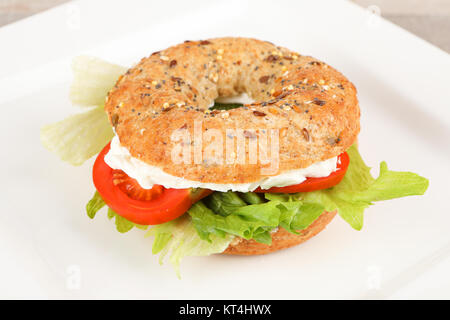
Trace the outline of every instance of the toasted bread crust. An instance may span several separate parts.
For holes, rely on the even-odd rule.
[[[338,212],[334,211],[332,212],[325,212],[321,215],[307,228],[301,231],[299,235],[293,234],[280,227],[276,232],[272,234],[272,244],[270,245],[259,243],[253,240],[247,240],[240,238],[240,241],[230,244],[228,248],[222,254],[241,255],[257,255],[270,253],[276,251],[294,246],[306,241],[320,232],[328,225]]]
[[[246,134],[245,130],[279,130],[279,170],[269,175],[275,175],[285,171],[307,167],[314,163],[337,156],[353,144],[360,129],[359,120],[360,114],[355,87],[342,74],[326,64],[311,57],[301,55],[268,42],[245,38],[219,38],[203,41],[192,41],[174,46],[143,59],[119,79],[115,87],[109,92],[105,105],[105,109],[122,145],[130,151],[131,155],[172,175],[199,182],[220,183],[245,183],[257,181],[267,176],[262,173],[261,168],[270,166],[259,162],[255,164],[249,163],[249,147],[245,151],[245,163],[216,163],[206,156],[205,149],[210,143],[202,143],[203,160],[199,163],[173,163],[172,151],[180,142],[171,140],[171,135],[178,129],[187,130],[193,138],[195,121],[200,121],[203,134],[212,129],[218,130],[226,142],[228,129],[240,129],[235,136],[242,135],[246,142],[256,137],[252,134]],[[249,94],[256,102],[250,105],[228,111],[209,112],[209,107],[218,96],[233,96],[243,92]]]

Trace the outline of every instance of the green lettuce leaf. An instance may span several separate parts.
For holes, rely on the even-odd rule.
[[[197,231],[201,239],[211,242],[210,236],[215,235],[221,237],[230,234],[244,238],[267,244],[271,244],[271,240],[270,231],[279,226],[281,226],[290,232],[295,233],[308,227],[323,211],[324,207],[319,204],[304,203],[300,201],[283,202],[276,200],[252,205],[244,205],[231,211],[226,215],[216,214],[213,209],[215,207],[209,207],[202,201],[198,202],[191,207],[188,212]]]
[[[272,217],[272,223],[267,223],[257,219],[248,219],[244,217],[246,213],[244,209],[244,216],[242,216],[236,212],[225,217],[214,213],[201,201],[194,204],[188,211],[188,212],[192,219],[192,222],[200,237],[202,239],[212,243],[211,235],[215,235],[221,237],[225,237],[227,233],[247,239],[265,239],[263,243],[271,243],[267,238],[270,230],[278,226],[278,221],[277,217]],[[267,219],[274,214],[279,214],[279,210],[275,207],[278,203],[273,202],[264,208],[258,208],[262,210],[266,209]],[[258,213],[252,207],[246,210],[256,213]],[[261,216],[265,214],[260,212]],[[265,233],[267,234],[265,236],[261,235]],[[248,207],[241,207],[240,209],[244,208]]]
[[[169,222],[152,227],[148,232],[146,236],[154,236],[153,248],[152,249],[153,254],[160,254],[159,260],[162,265],[165,257],[169,255],[169,260],[176,270],[178,277],[180,277],[180,263],[185,256],[205,256],[223,252],[229,245],[233,238],[230,234],[221,236],[211,235],[210,242],[202,240],[191,222],[189,215],[184,215]]]
[[[428,180],[412,172],[400,172],[388,170],[386,162],[380,162],[380,176],[364,189],[352,194],[349,192],[345,192],[345,190],[336,188],[336,191],[341,198],[348,201],[356,202],[360,201],[370,203],[374,201],[380,201],[415,195],[423,195],[427,189],[429,184]]]
[[[115,217],[115,223],[117,231],[121,233],[125,233],[129,231],[134,227],[145,230],[149,227],[146,225],[142,225],[136,224],[117,214],[112,209],[108,208],[107,216],[109,220]],[[104,201],[101,197],[97,190],[91,200],[87,203],[86,207],[86,211],[89,218],[93,219],[98,211],[106,205]]]
[[[420,176],[414,173],[393,171],[388,170],[386,163],[382,162],[380,165],[380,172],[378,178],[374,179],[370,173],[370,168],[366,166],[359,153],[356,147],[352,146],[347,151],[350,158],[350,163],[346,174],[341,182],[337,185],[329,189],[298,194],[295,196],[306,202],[322,204],[327,211],[337,210],[340,216],[356,230],[361,230],[364,218],[364,210],[374,202],[415,195],[423,195],[428,188],[429,182],[426,178]]]
[[[95,107],[87,111],[73,115],[61,121],[42,127],[40,136],[42,144],[49,150],[55,153],[64,161],[66,161],[73,165],[80,165],[88,159],[101,151],[104,146],[113,138],[113,130],[102,107]]]
[[[257,204],[264,203],[264,201],[260,196],[258,193],[252,192],[249,192],[245,193],[239,193],[239,196],[248,204]]]
[[[98,192],[97,190],[91,200],[87,203],[86,207],[86,211],[89,218],[93,219],[98,211],[106,205],[105,203]]]
[[[176,270],[178,277],[180,276],[179,266],[183,258],[187,256],[204,256],[223,252],[228,246],[234,237],[232,234],[223,234],[219,237],[215,235],[210,235],[210,242],[202,240],[193,225],[190,216],[186,214],[178,218],[169,222],[151,227],[146,236],[154,236],[152,251],[153,254],[160,254],[160,262],[162,265],[164,258],[168,253],[170,257],[169,260]],[[114,218],[117,231],[121,233],[126,233],[135,227],[141,229],[146,230],[150,226],[136,224],[117,214],[112,209],[108,208],[107,216],[110,220]],[[106,205],[97,190],[86,206],[86,211],[88,216],[93,219],[98,211]]]
[[[280,219],[280,224],[283,228],[292,233],[298,233],[297,231],[305,229],[309,227],[324,211],[323,205],[314,203],[303,203],[300,201],[292,201],[290,202],[283,202],[282,211],[282,215]]]
[[[77,105],[93,107],[86,112],[76,114],[56,123],[45,126],[41,129],[41,142],[46,148],[55,153],[63,160],[75,165],[80,165],[88,159],[99,152],[113,136],[113,131],[103,107],[107,93],[113,87],[119,76],[125,72],[126,68],[106,62],[100,59],[86,56],[81,56],[74,59],[73,64],[74,79],[70,91],[70,100]]]
[[[142,225],[134,223],[119,215],[112,210],[112,209],[108,208],[108,219],[116,218],[115,219],[115,223],[117,231],[121,233],[125,233],[129,231],[135,227],[144,230],[148,229],[148,225]]]
[[[215,102],[213,106],[209,109],[214,110],[229,110],[241,107],[244,105],[240,103],[223,103]]]
[[[215,192],[208,196],[204,201],[211,210],[215,213],[223,216],[227,216],[240,207],[248,205],[245,201],[239,197],[237,193],[229,191],[230,192]]]
[[[118,65],[112,64],[98,58],[86,56],[80,56],[73,59],[72,68],[74,74],[74,78],[70,90],[70,99],[74,104],[82,106],[100,106],[104,105],[106,95],[115,84],[120,75],[126,72],[126,68]]]
[[[353,146],[347,150],[350,158],[350,164],[344,179],[337,185],[329,189],[293,194],[275,194],[265,193],[265,198],[269,201],[264,203],[261,198],[252,198],[256,195],[251,193],[245,195],[232,192],[222,193],[216,192],[204,200],[192,206],[188,212],[197,231],[203,240],[210,241],[210,235],[224,236],[230,234],[244,238],[270,244],[270,230],[280,226],[290,232],[295,233],[308,227],[325,211],[338,211],[339,215],[355,229],[359,230],[363,227],[364,215],[364,210],[374,202],[407,196],[424,194],[428,186],[428,180],[414,173],[389,171],[385,162],[380,163],[380,174],[375,180],[370,173],[370,169],[363,161],[356,147]]]

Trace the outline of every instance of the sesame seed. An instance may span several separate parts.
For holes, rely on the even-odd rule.
[[[160,56],[160,59],[164,61],[168,61],[170,59],[166,56],[162,56],[164,55]]]

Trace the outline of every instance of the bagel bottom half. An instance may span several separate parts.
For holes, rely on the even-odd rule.
[[[291,233],[280,227],[277,231],[272,234],[272,244],[270,245],[259,243],[253,240],[247,240],[240,238],[236,241],[232,242],[222,254],[241,255],[257,255],[270,253],[276,251],[294,246],[306,241],[320,232],[327,226],[336,215],[337,211],[332,212],[324,212],[307,228],[301,231],[299,235]]]

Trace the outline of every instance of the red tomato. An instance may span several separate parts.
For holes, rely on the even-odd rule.
[[[255,192],[262,193],[289,193],[306,192],[318,190],[325,189],[329,188],[339,183],[343,178],[347,170],[349,163],[349,155],[345,152],[338,156],[338,161],[337,170],[326,177],[314,178],[308,178],[300,184],[282,187],[273,187],[269,189],[265,190],[260,188],[256,189]]]
[[[128,176],[124,171],[120,170],[113,170],[113,184],[117,186],[121,191],[125,193],[131,198],[137,200],[142,200],[149,201],[158,197],[162,193],[164,188],[159,185],[154,185],[152,189],[143,189],[136,180]]]
[[[133,223],[144,225],[152,225],[159,224],[170,221],[184,214],[191,206],[194,203],[211,193],[211,190],[201,189],[167,189],[156,184],[152,189],[144,189],[140,187],[136,180],[132,179],[121,170],[114,170],[107,165],[104,161],[104,157],[110,149],[109,143],[99,154],[94,164],[93,171],[93,179],[95,187],[107,205],[115,212]]]

